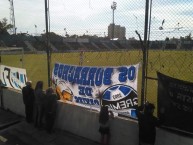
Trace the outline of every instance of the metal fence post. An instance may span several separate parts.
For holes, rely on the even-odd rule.
[[[48,31],[48,5],[47,0],[45,0],[45,19],[46,23],[45,21],[46,25],[46,45],[47,59],[48,74],[48,87],[52,86],[51,85],[50,80],[50,64],[51,58],[49,44],[49,38],[48,34],[49,36]]]
[[[141,92],[141,105],[143,105],[145,100],[144,101],[145,95],[145,91],[146,85],[145,87],[146,77],[145,79],[146,75],[146,62],[147,58],[145,57],[147,57],[146,52],[147,54],[147,43],[148,27],[148,20],[149,4],[149,0],[146,0],[145,15],[145,19],[144,34],[144,42],[143,53],[143,57],[142,72],[142,83],[141,87],[142,85]]]

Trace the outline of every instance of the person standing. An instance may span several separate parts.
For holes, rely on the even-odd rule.
[[[2,88],[3,84],[1,80],[0,78],[0,103],[1,101],[0,106],[3,110],[4,109],[3,96],[3,86]]]
[[[104,145],[109,145],[110,135],[110,116],[111,118],[114,117],[113,112],[108,110],[108,107],[106,106],[102,106],[99,114],[99,125],[100,123],[99,131],[101,135],[101,144]]]
[[[144,110],[143,111],[139,111],[143,109],[143,108],[139,108],[136,110],[136,114],[138,118],[139,134],[139,145],[153,145],[155,144],[156,132],[156,127],[161,125],[161,121],[153,115],[155,107],[154,104],[150,103],[147,102],[144,107]]]
[[[34,92],[35,98],[35,127],[39,128],[40,130],[43,126],[43,122],[44,110],[45,98],[46,100],[45,96],[45,92],[43,90],[43,81],[38,81],[36,84]]]
[[[48,88],[46,91],[46,96],[45,111],[45,116],[46,126],[46,130],[48,133],[52,133],[55,120],[57,107],[57,102],[58,98],[56,94],[55,94],[53,89],[52,88]]]
[[[31,81],[27,81],[29,82],[26,82],[26,86],[22,88],[23,102],[25,106],[25,109],[26,121],[29,123],[33,122],[33,116],[34,100],[34,89],[32,87]]]

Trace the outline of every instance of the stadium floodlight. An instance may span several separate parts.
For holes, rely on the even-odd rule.
[[[113,17],[112,30],[112,40],[114,37],[114,11],[116,10],[117,4],[117,3],[113,1],[113,5],[112,3],[111,8],[113,11]]]
[[[37,36],[37,25],[36,24],[34,25],[35,29],[35,34],[33,35]]]
[[[64,38],[67,34],[67,31],[65,27],[64,29],[64,33],[65,31],[64,36]]]
[[[117,3],[115,2],[113,2],[112,6],[111,4],[111,9],[115,10],[117,6]]]

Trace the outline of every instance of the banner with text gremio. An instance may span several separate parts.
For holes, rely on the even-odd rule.
[[[55,63],[52,74],[52,79],[53,83],[56,87],[56,91],[60,97],[64,102],[80,106],[94,109],[99,110],[101,105],[107,106],[115,112],[123,115],[132,117],[132,112],[135,112],[135,108],[136,108],[138,104],[137,89],[137,81],[139,64],[127,66],[109,67],[82,66],[78,66],[59,63]]]

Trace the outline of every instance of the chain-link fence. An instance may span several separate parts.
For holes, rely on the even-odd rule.
[[[190,0],[180,1],[175,1],[171,0],[167,1],[163,0],[161,1],[152,1],[152,5],[150,5],[151,11],[150,38],[148,58],[147,66],[148,68],[147,75],[148,77],[147,82],[147,86],[146,90],[147,94],[146,96],[148,100],[157,104],[157,79],[156,81],[157,76],[156,72],[158,71],[169,76],[182,80],[188,81],[192,81],[192,77],[193,67],[192,62],[193,64],[192,57],[193,53],[192,50],[193,46],[192,39],[192,28],[191,23],[192,25],[191,9],[193,8],[193,4]]]
[[[187,81],[192,81],[193,67],[193,48],[192,33],[193,29],[192,25],[193,21],[192,15],[193,3],[191,0],[159,0],[154,1],[150,0],[145,1],[143,0],[121,0],[114,2],[111,0],[84,0],[80,1],[76,0],[49,0],[47,5],[49,26],[48,31],[50,43],[49,44],[51,51],[51,70],[55,62],[59,62],[69,64],[88,66],[114,66],[127,65],[139,63],[143,64],[143,55],[142,46],[139,40],[139,36],[144,39],[145,31],[147,31],[148,47],[147,58],[146,68],[147,66],[146,76],[145,95],[147,100],[156,104],[157,100],[157,71],[176,78]],[[11,35],[5,34],[1,34],[0,38],[1,42],[1,47],[10,47],[14,45],[18,47],[23,47],[25,55],[22,61],[19,55],[8,55],[2,53],[1,60],[1,64],[10,65],[16,67],[20,67],[23,60],[23,66],[27,71],[28,78],[32,80],[34,84],[39,80],[43,80],[47,88],[48,78],[46,48],[45,9],[45,2],[40,0],[28,1],[21,0],[19,1],[14,1],[15,26],[16,34]],[[11,24],[13,17],[9,16],[12,14],[9,1],[5,2],[1,2],[0,18],[6,17]],[[142,67],[140,67],[138,79],[138,93],[141,97],[142,73]],[[148,16],[147,14],[148,21],[148,29],[144,30],[145,21],[146,3],[149,2]]]

